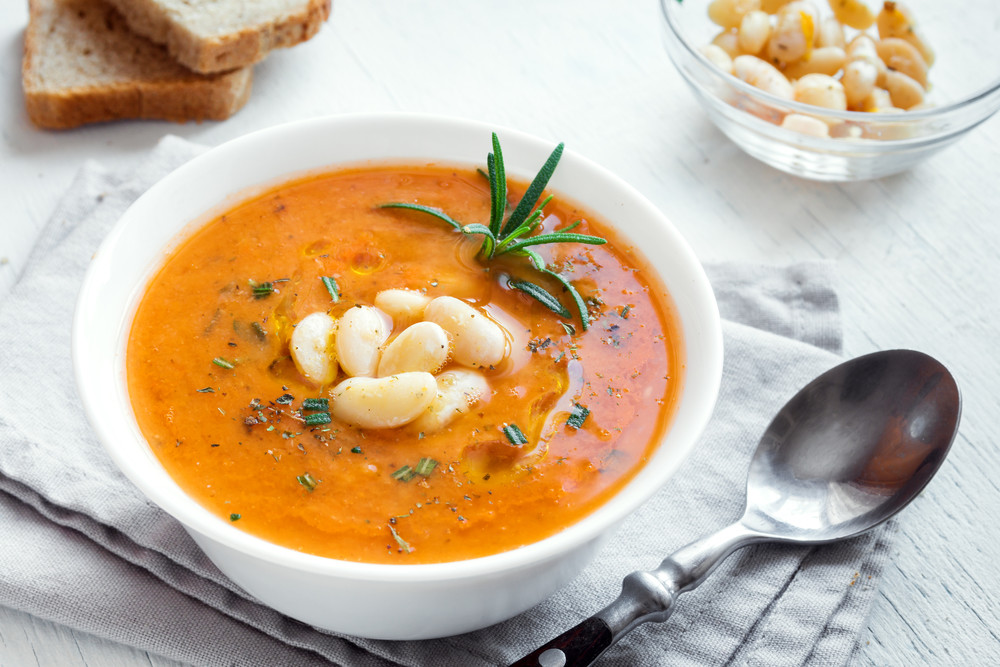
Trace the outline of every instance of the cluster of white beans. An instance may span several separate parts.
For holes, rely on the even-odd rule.
[[[296,324],[289,342],[291,355],[298,370],[316,385],[327,386],[336,380],[341,370],[348,376],[329,391],[331,416],[361,428],[393,428],[409,424],[427,434],[444,428],[470,407],[490,396],[490,385],[481,370],[494,367],[509,355],[511,337],[505,328],[468,303],[449,296],[431,298],[419,291],[391,289],[377,293],[373,306],[355,305],[336,319],[324,312],[311,313]],[[390,340],[395,325],[403,329]],[[440,372],[449,364],[460,366]]]
[[[714,64],[750,84],[778,97],[829,109],[874,112],[897,112],[916,108],[924,103],[929,68],[934,62],[934,53],[918,30],[912,12],[901,2],[885,2],[876,15],[863,0],[827,0],[834,15],[822,17],[815,4],[804,0],[713,0],[708,8],[709,18],[724,29],[701,51]],[[830,136],[829,126],[817,118],[802,114],[789,114],[779,118],[782,126],[810,135]]]

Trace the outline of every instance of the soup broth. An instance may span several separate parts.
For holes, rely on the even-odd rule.
[[[174,249],[148,286],[132,322],[126,360],[128,389],[137,421],[155,456],[184,491],[226,522],[270,542],[319,556],[373,563],[436,563],[485,556],[541,540],[591,513],[637,474],[665,433],[679,397],[683,371],[683,345],[670,298],[638,253],[601,221],[557,196],[545,207],[544,231],[581,221],[575,230],[608,238],[607,245],[560,244],[535,247],[550,266],[574,284],[587,305],[589,328],[584,332],[580,317],[564,318],[510,285],[510,279],[530,279],[566,300],[559,283],[533,272],[523,256],[483,263],[476,257],[480,242],[421,212],[379,207],[388,202],[415,202],[440,209],[466,224],[490,219],[488,182],[474,170],[432,166],[400,166],[342,170],[289,182],[239,205],[205,225]],[[304,399],[328,399],[345,372],[322,387],[300,372],[290,354],[289,339],[296,324],[317,311],[338,319],[356,305],[372,306],[379,291],[403,288],[431,297],[452,296],[471,305],[506,331],[507,353],[501,362],[479,369],[490,390],[443,429],[427,433],[410,424],[394,428],[361,428],[335,418],[318,424]],[[388,343],[413,322],[393,320]]]

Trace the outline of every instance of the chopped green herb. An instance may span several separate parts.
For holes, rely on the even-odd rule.
[[[252,292],[254,297],[258,299],[265,298],[274,292],[273,282],[266,282],[255,284],[251,281]]]
[[[303,400],[302,407],[303,410],[326,411],[329,409],[329,399],[325,398],[307,398]]]
[[[275,402],[279,404],[286,405],[291,404],[294,400],[294,396],[290,394],[286,393],[276,399],[275,398]]]
[[[314,491],[318,483],[318,481],[314,478],[313,478],[309,472],[306,472],[296,477],[297,481],[310,492]]]
[[[437,460],[427,457],[423,457],[419,461],[415,469],[415,472],[420,475],[426,477],[430,475],[433,470],[438,464]]]
[[[329,412],[323,412],[319,413],[315,413],[304,416],[304,421],[306,425],[313,426],[327,424],[331,422],[331,417]]]
[[[388,525],[392,535],[403,552],[410,553],[414,550],[395,530],[392,525]]]
[[[231,513],[229,519],[230,517],[231,522],[233,522],[237,521],[241,518],[241,514],[235,513]]]
[[[516,424],[509,424],[501,429],[511,444],[516,446],[520,446],[528,443],[526,436]]]
[[[204,388],[196,390],[199,393],[214,393],[214,389],[211,387],[204,387]]]
[[[575,429],[581,428],[588,415],[590,414],[590,410],[587,408],[578,404],[574,403],[571,413],[566,423],[569,426]]]
[[[572,324],[566,323],[561,323],[562,326],[567,335],[575,335],[576,331]]]
[[[234,369],[234,364],[224,358],[220,357],[216,357],[211,361],[216,365],[225,369]]]
[[[320,278],[329,293],[332,300],[335,303],[339,302],[340,298],[340,292],[338,284],[333,277],[328,277],[324,276]]]
[[[362,453],[361,447],[359,446],[353,446],[350,451],[353,453],[358,454]]]
[[[400,468],[391,474],[391,477],[403,482],[409,482],[417,473],[409,465],[405,465]]]
[[[631,305],[624,305],[620,313],[620,316],[624,319],[628,319],[628,316],[631,309]]]

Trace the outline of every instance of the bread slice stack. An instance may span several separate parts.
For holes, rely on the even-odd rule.
[[[330,14],[330,0],[29,0],[30,16],[25,39],[22,81],[29,118],[41,128],[66,129],[89,123],[123,119],[163,119],[177,122],[226,119],[242,107],[250,96],[253,66],[276,48],[289,47],[313,37]]]

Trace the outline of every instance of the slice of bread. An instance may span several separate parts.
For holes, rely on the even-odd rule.
[[[213,73],[246,66],[262,60],[272,49],[292,46],[309,39],[316,34],[331,12],[331,0],[139,0],[109,0],[124,16],[133,31],[167,47],[171,55],[178,61],[196,72]]]
[[[51,129],[66,129],[89,123],[129,118],[183,121],[227,118],[244,105],[249,96],[252,84],[252,69],[246,68],[210,76],[196,74],[176,63],[162,47],[132,33],[119,13],[101,0],[30,0],[30,17],[25,39],[22,80],[29,118],[38,126]]]

